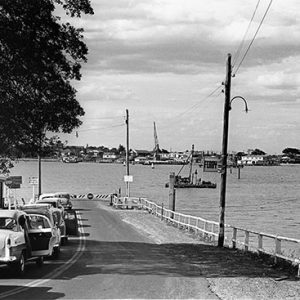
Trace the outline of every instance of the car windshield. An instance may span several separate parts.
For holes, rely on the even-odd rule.
[[[40,215],[30,215],[29,220],[30,218],[30,228],[32,229],[36,229],[51,228],[51,227],[48,220],[44,217]]]
[[[10,230],[17,231],[17,224],[15,219],[8,217],[0,217],[0,229],[5,229]]]

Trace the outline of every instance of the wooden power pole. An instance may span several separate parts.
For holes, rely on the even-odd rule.
[[[127,177],[126,186],[126,196],[128,197],[130,196],[129,189],[129,156],[129,113],[127,108],[126,111],[126,173]]]
[[[224,244],[225,232],[225,206],[226,188],[227,166],[227,155],[228,139],[229,117],[230,104],[231,98],[230,100],[231,84],[231,54],[228,54],[227,61],[226,71],[225,88],[225,99],[224,110],[223,131],[222,154],[222,161],[221,174],[220,197],[220,204],[219,225],[218,246],[222,248]]]

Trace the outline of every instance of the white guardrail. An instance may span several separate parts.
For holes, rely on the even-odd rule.
[[[247,251],[255,252],[261,254],[265,254],[274,257],[275,265],[279,259],[290,262],[296,266],[298,266],[298,278],[300,275],[300,240],[251,230],[237,227],[225,224],[225,244],[233,249],[238,248]],[[163,220],[169,221],[178,227],[192,232],[196,234],[201,234],[214,243],[218,237],[219,223],[194,216],[187,215],[164,208],[163,203],[161,206],[144,198],[132,197],[121,197],[113,196],[112,203],[113,207],[117,208],[130,209],[136,208],[141,209],[145,209]]]

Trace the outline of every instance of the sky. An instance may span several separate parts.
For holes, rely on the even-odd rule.
[[[226,62],[228,54],[232,55],[233,76],[231,83],[231,97],[242,96],[248,103],[249,111],[246,115],[244,103],[241,99],[234,99],[229,117],[229,134],[228,147],[229,151],[244,151],[257,148],[269,154],[279,154],[287,147],[299,148],[300,126],[300,2],[296,0],[274,0],[271,5],[259,30],[259,26],[271,0],[225,0],[90,0],[95,14],[74,20],[75,26],[85,28],[84,39],[89,49],[88,62],[82,66],[82,80],[74,83],[78,100],[85,111],[82,126],[69,135],[61,135],[62,141],[68,140],[68,145],[83,145],[117,147],[121,144],[126,146],[126,127],[125,122],[126,108],[129,112],[129,141],[131,149],[150,150],[154,149],[154,121],[156,126],[160,148],[173,151],[184,151],[190,149],[193,143],[196,150],[208,150],[221,151],[223,130],[223,113],[225,96],[222,90],[226,74]],[[253,41],[246,55],[246,50]]]

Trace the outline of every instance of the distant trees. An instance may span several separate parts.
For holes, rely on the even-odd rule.
[[[69,17],[80,17],[82,13],[87,14],[93,13],[89,0],[36,0],[32,1],[14,0],[1,0],[0,5],[0,134],[0,154],[8,156],[12,154],[12,149],[21,149],[21,151],[36,151],[47,143],[46,132],[62,132],[69,133],[81,124],[79,117],[84,115],[84,110],[76,99],[76,91],[71,85],[71,80],[80,80],[81,76],[80,70],[82,63],[86,62],[88,50],[83,40],[82,29],[77,29],[69,23],[65,23],[58,17],[54,15],[56,6],[61,6]]]
[[[290,155],[300,155],[300,149],[294,148],[285,148],[282,152],[283,154]]]
[[[254,155],[263,155],[267,154],[263,151],[259,149],[256,149],[252,151],[251,154]]]

